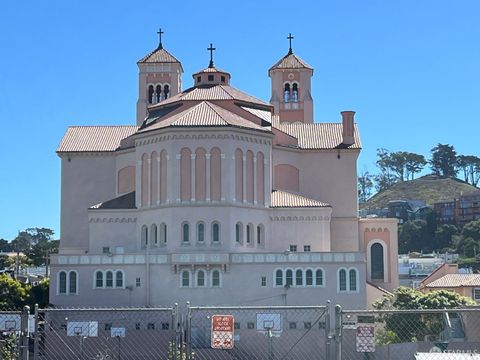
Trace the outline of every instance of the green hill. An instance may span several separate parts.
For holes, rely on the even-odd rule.
[[[434,203],[444,201],[450,201],[461,193],[465,193],[480,192],[480,189],[469,184],[459,179],[453,178],[446,178],[433,175],[427,175],[416,179],[397,183],[388,189],[378,193],[369,199],[366,203],[360,204],[360,208],[365,209],[382,208],[387,207],[388,201],[399,200],[421,200],[432,207]]]

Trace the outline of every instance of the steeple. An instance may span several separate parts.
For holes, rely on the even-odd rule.
[[[213,53],[216,49],[211,42],[210,45],[207,49],[210,53],[210,59],[208,67],[194,74],[193,73],[194,84],[195,86],[212,85],[229,85],[231,76],[228,72],[218,69],[214,65],[213,57]]]
[[[270,68],[268,74],[271,79],[272,89],[270,102],[274,107],[274,113],[279,116],[281,122],[294,122],[313,123],[313,100],[311,94],[311,78],[313,75],[313,68],[297,56],[292,49],[292,40],[294,38],[290,32],[287,38],[289,41],[289,52]]]
[[[155,49],[137,62],[139,69],[139,97],[137,103],[137,125],[141,125],[147,114],[147,107],[157,103],[171,96],[178,94],[181,90],[181,77],[183,70],[181,63],[163,47],[162,38],[164,32],[161,28],[156,32],[159,36],[159,43],[156,49]]]

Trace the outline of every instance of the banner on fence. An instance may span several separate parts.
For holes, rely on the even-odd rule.
[[[234,345],[234,319],[232,315],[213,315],[211,319],[211,325],[212,329],[211,336],[211,347],[215,349],[232,349]]]

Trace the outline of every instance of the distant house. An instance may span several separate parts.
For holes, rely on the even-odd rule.
[[[478,220],[480,219],[480,192],[470,193],[462,194],[450,201],[439,202],[434,204],[434,210],[437,215],[438,221],[442,223],[455,223],[459,225],[463,225],[471,221]]]
[[[472,274],[458,273],[459,269],[457,264],[444,264],[436,270],[421,282],[419,290],[425,293],[437,290],[447,290],[456,292],[463,296],[469,297],[478,302],[480,302],[480,274]]]

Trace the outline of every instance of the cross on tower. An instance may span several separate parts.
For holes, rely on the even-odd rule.
[[[290,32],[289,35],[287,38],[289,41],[289,54],[292,54],[293,53],[292,48],[292,39],[294,39],[294,38]]]
[[[212,43],[210,43],[210,47],[206,49],[209,51],[210,51],[210,59],[209,68],[213,68],[214,67],[213,56],[213,51],[217,49],[215,48],[214,48]]]
[[[159,30],[157,33],[159,36],[159,48],[161,49],[163,48],[162,41],[162,34],[164,34],[164,33],[160,27]]]

